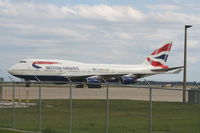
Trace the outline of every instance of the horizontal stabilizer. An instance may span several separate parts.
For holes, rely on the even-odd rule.
[[[176,74],[180,73],[183,69],[179,69],[175,71],[171,74]]]
[[[176,71],[174,72],[179,73],[182,69],[180,68],[183,68],[183,66],[179,66],[181,67],[174,67],[162,69],[154,69],[150,71],[157,72],[167,72],[173,70],[180,69]]]

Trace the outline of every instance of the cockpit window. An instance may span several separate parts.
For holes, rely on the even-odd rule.
[[[26,61],[20,61],[20,63],[26,63]]]

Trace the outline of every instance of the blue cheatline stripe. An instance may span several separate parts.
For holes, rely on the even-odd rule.
[[[41,75],[36,75],[39,80],[44,81],[67,81],[69,80],[65,77],[63,76],[55,76]],[[14,76],[27,80],[37,80],[34,75],[14,75]],[[72,78],[70,79],[74,82],[83,82],[85,78],[84,77],[80,78],[82,77],[75,77],[77,78]]]
[[[67,81],[67,79],[63,76],[48,76],[44,75],[46,76],[42,75],[37,75],[37,78],[42,81]],[[36,80],[35,76],[33,75],[14,75],[14,76],[25,79],[26,80]]]

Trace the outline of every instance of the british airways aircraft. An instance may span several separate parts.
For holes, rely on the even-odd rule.
[[[93,86],[90,84],[99,83],[106,81],[118,81],[122,84],[131,84],[136,83],[137,79],[149,76],[158,74],[173,73],[177,73],[182,70],[182,66],[178,67],[169,67],[165,64],[172,46],[171,41],[160,48],[154,51],[151,55],[147,57],[143,63],[138,65],[129,65],[99,64],[95,64],[83,63],[71,61],[62,60],[42,59],[26,59],[22,60],[17,64],[11,67],[8,71],[12,75],[26,80],[27,81],[31,80],[50,81],[66,81],[70,80],[76,82],[86,82],[89,87]],[[83,85],[80,86],[83,87]]]

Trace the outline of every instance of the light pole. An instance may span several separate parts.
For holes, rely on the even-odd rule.
[[[191,25],[185,25],[185,29],[184,44],[184,66],[183,81],[183,103],[187,102],[186,101],[186,79],[187,75],[186,71],[187,65],[187,29],[193,26]]]

